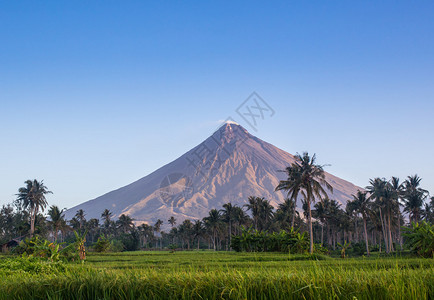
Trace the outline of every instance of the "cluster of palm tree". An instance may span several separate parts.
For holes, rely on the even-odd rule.
[[[19,189],[14,207],[5,204],[0,210],[0,242],[14,237],[37,234],[55,241],[67,241],[73,237],[73,231],[86,233],[87,246],[93,244],[102,236],[118,242],[125,249],[133,250],[143,248],[161,249],[166,247],[190,249],[195,248],[205,248],[217,250],[231,250],[231,238],[241,234],[245,228],[252,228],[259,232],[275,232],[295,230],[308,233],[310,238],[310,251],[314,252],[314,241],[331,249],[344,242],[363,243],[368,256],[372,247],[383,248],[389,253],[402,246],[401,227],[408,217],[408,223],[423,220],[434,223],[434,197],[428,199],[429,193],[420,187],[421,178],[416,175],[410,176],[402,183],[395,176],[388,180],[381,178],[371,179],[365,190],[358,191],[344,209],[336,200],[332,199],[332,188],[326,180],[323,167],[316,164],[316,157],[305,153],[301,155],[297,154],[295,162],[282,171],[288,176],[285,180],[280,181],[276,189],[286,191],[289,197],[275,209],[266,198],[252,196],[247,198],[244,206],[238,206],[227,202],[219,209],[213,209],[201,220],[192,220],[184,219],[178,224],[174,215],[166,221],[158,219],[153,225],[144,223],[139,225],[128,215],[121,215],[115,220],[111,211],[105,208],[100,218],[86,219],[86,213],[79,209],[71,220],[65,220],[64,210],[54,206],[49,207],[46,217],[42,213],[48,205],[44,195],[51,193],[43,183],[36,180],[27,180],[24,187]],[[302,202],[302,210],[297,209],[297,200]]]

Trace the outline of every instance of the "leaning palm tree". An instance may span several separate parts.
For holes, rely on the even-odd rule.
[[[43,179],[40,182],[35,179],[25,181],[26,186],[19,188],[16,201],[19,207],[20,207],[24,210],[29,210],[30,220],[30,236],[33,236],[35,229],[35,221],[39,210],[43,211],[48,204],[45,197],[46,194],[52,194],[43,183]]]
[[[311,207],[311,203],[315,202],[316,197],[320,200],[324,198],[328,197],[324,187],[329,191],[333,192],[332,186],[327,182],[325,178],[325,174],[323,168],[324,166],[316,164],[316,157],[315,153],[311,158],[307,152],[304,152],[303,155],[297,154],[296,157],[297,160],[296,163],[299,167],[297,168],[300,173],[300,177],[301,181],[300,188],[305,199],[308,209],[308,222],[310,238],[310,253],[312,254],[314,249],[313,240],[312,217]]]
[[[359,190],[358,190],[356,194],[357,195],[351,195],[353,196],[353,200],[347,203],[347,207],[362,215],[362,217],[364,225],[364,230],[366,249],[368,257],[370,255],[368,242],[367,227],[367,217],[370,212],[370,199],[371,198],[367,197],[367,192],[363,192]]]

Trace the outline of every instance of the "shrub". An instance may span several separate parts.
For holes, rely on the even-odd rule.
[[[281,252],[302,253],[306,253],[309,248],[309,241],[306,233],[300,233],[296,230],[286,231],[282,230],[279,233],[275,232],[271,234],[265,231],[260,231],[250,228],[246,229],[243,226],[241,235],[232,237],[231,242],[231,248],[238,252],[244,251],[247,252]]]
[[[110,246],[111,245],[109,240],[108,239],[105,235],[101,235],[98,239],[96,243],[95,243],[93,247],[96,252],[105,252],[109,250]]]
[[[410,228],[403,228],[405,240],[405,243],[411,250],[424,257],[434,257],[434,226],[424,221],[417,223],[412,223]]]

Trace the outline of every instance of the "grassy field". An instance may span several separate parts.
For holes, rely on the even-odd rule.
[[[98,254],[90,254],[84,265],[57,263],[53,264],[6,258],[0,259],[0,299],[434,299],[434,270],[433,259],[405,258],[398,257],[337,259],[320,256],[313,260],[307,256],[271,253],[241,253],[198,251],[196,252],[143,252]]]

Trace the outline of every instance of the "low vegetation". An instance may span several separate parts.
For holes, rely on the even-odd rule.
[[[202,251],[165,252],[135,252],[99,254],[89,254],[84,265],[59,262],[49,262],[34,258],[12,259],[8,257],[0,259],[0,299],[265,299],[432,299],[434,295],[434,272],[432,260],[417,258],[401,258],[397,257],[353,259],[328,258],[324,260],[312,260],[309,255],[299,255],[272,253],[245,253]]]

